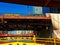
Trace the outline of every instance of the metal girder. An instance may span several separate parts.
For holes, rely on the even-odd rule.
[[[10,3],[21,4],[27,5],[38,6],[36,5],[40,6],[43,6],[46,0],[12,0],[14,1],[10,0],[0,0],[0,2],[5,2]]]
[[[36,6],[49,7],[56,7],[60,8],[60,0],[0,0],[0,2],[13,3],[18,4],[29,5]]]
[[[47,0],[45,6],[47,6],[50,2],[52,0]]]
[[[52,0],[55,1],[60,1],[60,0]]]
[[[55,7],[60,8],[60,1],[51,1],[47,6],[54,8]]]

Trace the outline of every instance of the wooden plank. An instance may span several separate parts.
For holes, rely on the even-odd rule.
[[[3,16],[4,19],[50,19],[50,17],[42,16]]]

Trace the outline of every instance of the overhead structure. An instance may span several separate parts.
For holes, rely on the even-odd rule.
[[[50,17],[46,17],[46,16],[0,16],[0,30],[14,30],[14,29],[20,29],[21,30],[23,29],[24,30],[24,29],[29,29],[29,30],[38,30],[38,29],[42,29],[43,30],[44,29],[45,30],[46,28],[43,27],[50,27],[51,26],[51,20]],[[9,27],[7,28],[7,26]],[[38,17],[36,18],[36,17]],[[14,23],[13,23],[14,22]],[[37,26],[37,27],[36,26]],[[36,28],[35,27],[36,27]]]
[[[37,6],[50,7],[58,7],[59,9],[60,5],[60,0],[12,0],[14,1],[10,0],[0,0],[0,2],[5,2],[10,3],[21,4],[28,5]]]

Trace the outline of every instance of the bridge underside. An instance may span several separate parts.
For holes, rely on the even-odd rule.
[[[56,7],[60,8],[60,0],[12,0],[14,1],[10,0],[0,0],[2,2],[12,3],[19,4],[28,5],[37,6],[50,7]]]

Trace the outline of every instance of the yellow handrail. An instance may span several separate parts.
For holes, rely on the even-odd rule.
[[[55,45],[57,45],[57,43],[60,44],[60,39],[57,39],[57,38],[38,38],[38,37],[35,37],[35,34],[34,37],[32,37],[32,41],[31,42],[34,41],[34,44],[36,44],[37,42],[42,42],[42,43],[51,43]],[[17,37],[18,39],[16,39],[16,41],[18,41],[21,40],[21,37]],[[6,40],[1,40],[1,38],[0,38],[0,42],[3,42],[6,41]],[[7,37],[7,39],[10,39],[11,40],[10,37]],[[15,37],[13,37],[14,38],[13,40],[15,40]],[[9,40],[7,40],[8,42]],[[25,39],[26,37],[24,39]],[[18,39],[20,39],[18,40]],[[6,38],[6,37],[5,37]],[[30,38],[29,38],[30,39]]]

